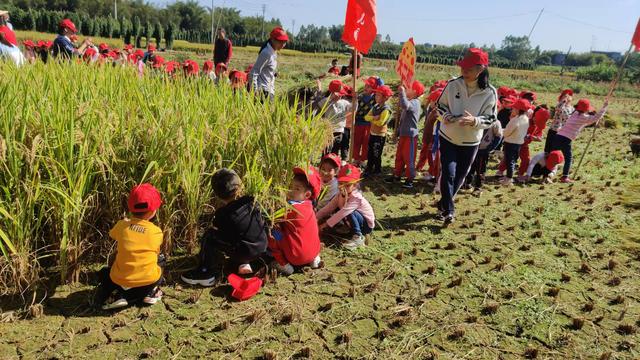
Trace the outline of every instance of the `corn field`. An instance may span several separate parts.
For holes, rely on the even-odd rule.
[[[139,78],[133,68],[97,67],[81,64],[38,64],[17,70],[0,62],[0,99],[2,106],[0,123],[0,294],[28,290],[43,273],[54,274],[62,281],[77,282],[81,265],[104,260],[112,243],[107,234],[109,228],[126,214],[126,197],[133,184],[150,181],[162,192],[164,204],[156,220],[165,232],[165,250],[169,253],[178,249],[193,250],[202,217],[211,211],[213,202],[210,180],[212,174],[221,167],[234,168],[244,179],[246,192],[255,195],[269,213],[283,205],[284,189],[293,166],[306,163],[318,157],[322,149],[331,139],[331,128],[317,117],[298,113],[283,100],[263,105],[244,92],[235,94],[227,87],[216,87],[205,79],[169,79],[161,75]]]

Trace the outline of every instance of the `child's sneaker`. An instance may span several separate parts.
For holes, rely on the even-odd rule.
[[[238,269],[238,274],[241,275],[245,275],[253,273],[252,266],[251,268],[250,264],[241,264]]]
[[[392,184],[396,182],[400,181],[401,178],[399,177],[393,176],[384,180],[386,184],[387,183]]]
[[[181,279],[186,283],[192,285],[198,285],[206,287],[209,287],[214,285],[216,279],[214,273],[211,271],[209,271],[205,268],[197,268],[181,275]]]
[[[560,180],[561,183],[573,183],[573,179],[572,181],[568,176],[562,176]]]
[[[275,260],[272,264],[272,268],[273,267],[280,273],[287,276],[293,274],[294,270],[293,266],[289,263],[285,264],[286,265],[281,265],[276,261]]]
[[[354,234],[352,238],[349,240],[343,243],[343,245],[346,249],[350,250],[354,250],[365,245],[365,238],[363,235],[359,234]]]
[[[413,181],[411,180],[407,180],[403,183],[402,187],[406,189],[412,189],[414,188]]]
[[[500,184],[504,186],[509,186],[513,185],[513,180],[511,178],[503,177],[500,180]]]
[[[156,286],[148,295],[143,298],[143,303],[147,304],[148,305],[153,305],[155,304],[162,299],[163,294],[162,290],[158,287]]]
[[[123,308],[129,306],[128,302],[124,297],[120,291],[115,291],[115,292],[110,295],[110,296],[105,302],[102,307],[103,310],[111,310]]]
[[[546,176],[548,177],[544,177],[543,182],[543,183],[547,184],[551,184],[553,183],[553,179],[554,178]]]
[[[431,174],[427,172],[423,177],[422,179],[426,181],[430,181],[434,180],[434,178]]]
[[[321,261],[320,255],[317,255],[311,263],[310,262],[310,267],[313,269],[318,269],[320,267]]]

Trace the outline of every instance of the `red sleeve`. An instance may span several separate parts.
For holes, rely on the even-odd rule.
[[[229,48],[228,53],[226,64],[227,64],[227,66],[230,61],[231,60],[233,51],[232,50],[232,44],[231,40],[228,40],[229,44]]]

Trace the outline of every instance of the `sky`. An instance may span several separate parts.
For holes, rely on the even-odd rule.
[[[628,49],[632,35],[640,17],[640,0],[538,0],[534,1],[492,0],[478,1],[468,0],[446,1],[411,0],[377,0],[377,18],[378,32],[384,36],[390,35],[394,42],[403,42],[412,36],[417,43],[428,43],[445,45],[474,43],[479,46],[495,44],[498,48],[506,35],[524,36],[529,34],[541,10],[544,10],[530,38],[533,47],[538,45],[544,50],[556,50],[567,51],[571,45],[572,52],[587,52],[591,50],[624,52]],[[347,0],[214,0],[214,6],[236,7],[244,15],[262,14],[262,4],[266,4],[266,18],[280,18],[284,27],[290,32],[295,21],[294,34],[303,24],[330,25],[344,23]],[[202,5],[211,7],[211,0],[198,0]],[[155,0],[151,3],[164,4],[172,1]]]

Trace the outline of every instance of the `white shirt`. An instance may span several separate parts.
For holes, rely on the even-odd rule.
[[[260,53],[250,73],[249,80],[250,78],[249,84],[254,91],[264,91],[275,96],[275,75],[277,67],[277,54],[269,42]]]
[[[335,101],[330,101],[330,96],[321,100],[318,105],[321,110],[319,111],[324,111],[323,117],[327,119],[332,123],[333,127],[333,133],[343,133],[345,128],[347,119],[346,118],[347,114],[351,111],[352,105],[349,101],[342,99]]]
[[[529,166],[526,172],[527,177],[531,177],[531,176],[536,165],[538,165],[541,167],[546,167],[546,156],[545,152],[541,152],[537,154],[530,160]],[[557,164],[548,176],[549,177],[551,178],[555,176],[558,166]]]
[[[504,130],[504,142],[506,143],[522,145],[525,139],[529,125],[529,119],[526,113],[513,118],[512,117]]]

